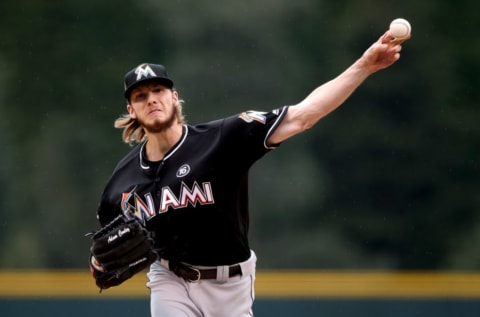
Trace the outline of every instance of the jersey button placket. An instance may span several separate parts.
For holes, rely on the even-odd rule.
[[[154,180],[156,196],[159,197],[161,196],[161,192],[159,188],[157,188],[161,179],[160,174],[161,169],[164,163],[163,159],[161,163],[158,167],[155,176]]]

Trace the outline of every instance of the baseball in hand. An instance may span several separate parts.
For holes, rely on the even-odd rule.
[[[389,29],[390,34],[397,38],[401,39],[406,37],[410,34],[411,30],[411,26],[409,22],[405,19],[401,18],[397,18],[391,22]]]

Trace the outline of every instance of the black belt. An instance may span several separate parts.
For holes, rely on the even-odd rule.
[[[188,282],[198,282],[199,280],[210,279],[217,279],[217,268],[207,269],[199,269],[180,263],[169,261],[169,269],[173,272],[178,276],[182,278]],[[229,266],[229,277],[232,277],[243,274],[240,265],[235,265]]]

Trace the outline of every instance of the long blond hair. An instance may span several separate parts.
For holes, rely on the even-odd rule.
[[[132,145],[135,143],[140,143],[146,139],[146,134],[143,128],[140,124],[136,119],[132,119],[128,113],[126,113],[117,118],[114,123],[115,128],[123,129],[122,138],[123,142]],[[176,111],[177,122],[182,124],[186,122],[185,120],[185,116],[183,113],[183,105],[184,101],[181,99],[177,99],[174,104]]]

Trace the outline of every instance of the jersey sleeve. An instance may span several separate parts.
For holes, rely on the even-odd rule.
[[[281,122],[288,110],[288,105],[268,112],[264,112],[252,110],[242,112],[236,115],[225,118],[223,122],[222,131],[222,142],[229,148],[229,152],[236,158],[240,158],[244,161],[250,164],[257,160],[269,151],[276,148],[281,144],[268,145],[267,141],[269,137],[275,130]]]

